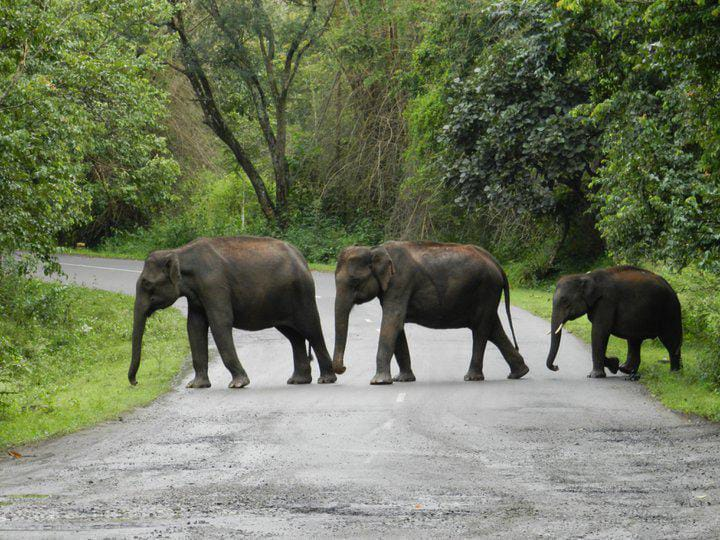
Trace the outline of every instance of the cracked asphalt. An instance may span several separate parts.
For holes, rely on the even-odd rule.
[[[380,316],[378,302],[356,307],[352,313],[345,372],[335,385],[285,385],[292,368],[290,344],[275,330],[234,333],[239,355],[252,381],[242,391],[225,388],[230,378],[214,351],[210,372],[213,387],[207,390],[185,390],[190,364],[176,387],[151,405],[82,432],[21,449],[22,459],[0,458],[0,538],[232,537],[243,536],[338,537],[661,538],[720,538],[720,426],[667,411],[639,385],[614,376],[601,381],[585,378],[590,366],[589,347],[565,332],[557,363],[561,370],[555,374],[544,368],[548,323],[516,308],[512,311],[521,350],[532,371],[521,381],[506,380],[507,366],[491,343],[486,350],[484,382],[463,382],[472,349],[469,330],[438,331],[407,325],[407,335],[417,382],[371,388]],[[60,260],[71,281],[131,294],[142,262],[63,256]],[[319,308],[328,345],[332,348],[334,283],[331,274],[315,273]],[[140,367],[139,384],[148,375]]]

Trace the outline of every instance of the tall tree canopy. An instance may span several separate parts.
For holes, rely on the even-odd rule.
[[[285,222],[291,182],[287,157],[288,118],[292,87],[304,56],[326,30],[338,0],[304,2],[248,0],[235,1],[199,0],[184,10],[178,1],[171,1],[177,9],[170,26],[178,35],[183,66],[177,68],[189,78],[204,113],[206,122],[229,149],[250,181],[266,219],[282,226]],[[242,131],[248,127],[248,120],[256,123],[264,141],[274,180],[275,202],[272,198],[258,162],[263,157],[254,151],[252,142],[244,142]]]

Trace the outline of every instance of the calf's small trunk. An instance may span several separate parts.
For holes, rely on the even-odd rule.
[[[553,311],[551,322],[551,345],[546,362],[547,368],[553,371],[558,371],[558,367],[554,363],[560,344],[562,332],[563,319],[560,314]]]

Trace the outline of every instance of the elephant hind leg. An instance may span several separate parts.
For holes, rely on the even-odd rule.
[[[488,335],[486,330],[482,328],[476,328],[472,330],[473,343],[472,354],[470,365],[464,379],[466,381],[480,381],[484,380],[483,368],[484,360],[484,355],[488,338]]]
[[[293,354],[294,370],[292,375],[287,382],[289,384],[309,384],[312,380],[310,362],[305,345],[305,340],[301,334],[292,328],[285,326],[276,327],[291,343]]]
[[[523,357],[510,341],[504,330],[500,319],[495,312],[492,323],[493,324],[489,338],[492,343],[497,346],[506,362],[507,362],[511,370],[507,378],[514,379],[518,379],[529,373],[529,368],[525,362]]]
[[[317,359],[320,370],[320,374],[319,383],[332,383],[336,381],[337,377],[333,371],[331,358],[325,343],[319,316],[316,306],[314,304],[301,314],[302,318],[296,322],[297,330],[309,344],[308,349],[308,358],[312,361],[312,351],[314,351]]]
[[[682,338],[675,335],[670,335],[664,334],[658,337],[663,345],[664,345],[668,352],[670,361],[670,367],[671,371],[678,371],[682,368],[681,353]]]
[[[618,369],[623,373],[633,375],[638,371],[641,359],[640,353],[641,349],[642,340],[628,340],[628,344],[627,357],[625,363],[619,366]]]

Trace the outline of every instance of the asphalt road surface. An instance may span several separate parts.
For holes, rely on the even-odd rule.
[[[589,348],[571,335],[564,335],[556,374],[544,368],[549,324],[519,309],[512,310],[521,350],[532,372],[520,381],[507,380],[508,367],[491,344],[485,352],[485,382],[462,382],[471,354],[470,331],[439,331],[408,325],[408,338],[417,382],[371,388],[380,316],[379,305],[375,302],[354,309],[346,358],[348,369],[335,385],[287,386],[285,381],[292,371],[291,346],[274,330],[252,333],[236,331],[236,345],[252,384],[243,390],[228,390],[229,375],[214,352],[210,375],[214,387],[207,390],[185,390],[189,369],[177,387],[151,405],[94,428],[21,450],[23,459],[0,458],[0,537],[235,537],[240,535],[304,537],[393,536],[407,537],[470,536],[520,538],[716,538],[720,536],[720,426],[664,410],[640,385],[617,377],[594,381],[585,377],[590,368]],[[63,267],[73,282],[132,294],[141,263],[62,256]],[[332,344],[333,276],[315,273],[318,303],[329,348]],[[140,368],[139,385],[149,375]],[[128,385],[124,379],[107,384]]]

